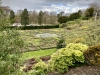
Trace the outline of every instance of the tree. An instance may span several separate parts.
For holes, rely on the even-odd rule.
[[[97,17],[100,11],[100,6],[96,3],[92,3],[91,2],[90,7],[94,9],[95,21],[97,20]]]
[[[81,18],[82,15],[82,11],[80,10],[79,9],[78,13]]]
[[[13,10],[11,10],[10,13],[10,22],[11,24],[15,22],[15,14]]]
[[[57,16],[56,12],[50,12],[50,24],[55,24],[55,23],[57,20]]]
[[[95,8],[91,7],[87,9],[85,13],[85,17],[90,17],[88,18],[93,17],[94,9]]]
[[[70,20],[78,19],[80,16],[81,15],[77,12],[75,13],[70,14],[69,19]]]
[[[29,24],[29,18],[27,9],[25,8],[21,15],[21,24],[27,26],[25,25]]]
[[[47,24],[49,19],[49,15],[48,11],[44,11],[43,19],[43,23],[46,25]]]
[[[68,17],[66,16],[62,16],[58,17],[58,22],[61,23],[66,23],[68,21]]]
[[[18,74],[16,74],[18,71],[20,54],[21,51],[19,50],[22,50],[24,45],[22,40],[19,36],[19,34],[16,30],[6,29],[4,27],[6,24],[7,26],[9,22],[8,21],[7,17],[5,17],[6,13],[3,13],[1,7],[0,8],[0,35],[1,33],[0,38],[0,75],[18,75]],[[19,75],[20,75],[21,75],[20,73]]]
[[[43,12],[41,10],[39,13],[38,19],[38,23],[41,25],[43,21]]]

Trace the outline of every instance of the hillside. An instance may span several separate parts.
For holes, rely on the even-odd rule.
[[[98,38],[100,38],[99,33],[100,35],[100,23],[99,25],[100,21],[99,23],[100,20],[97,20],[96,22],[93,20],[76,20],[74,21],[70,21],[66,23],[66,27],[62,28],[48,29],[44,29],[28,30],[17,30],[20,32],[21,36],[23,39],[24,41],[25,39],[25,43],[28,48],[26,49],[31,50],[37,50],[41,49],[52,48],[56,47],[57,42],[61,39],[61,37],[62,35],[65,39],[66,45],[70,43],[82,43],[88,45],[88,46],[93,45],[97,43],[99,43],[100,39]],[[40,35],[38,34],[55,34],[59,37],[36,37],[36,35]]]

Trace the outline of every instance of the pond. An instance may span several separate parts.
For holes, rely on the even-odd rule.
[[[40,38],[40,37],[44,38],[51,37],[58,37],[58,35],[57,34],[46,33],[42,34],[37,34],[34,36]]]

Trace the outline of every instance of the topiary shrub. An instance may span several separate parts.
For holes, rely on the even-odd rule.
[[[84,52],[85,60],[86,58],[86,63],[88,63],[90,65],[96,65],[100,66],[100,44],[96,44],[98,45],[91,46]]]
[[[80,63],[84,63],[84,60],[83,51],[87,49],[88,47],[85,45],[79,43],[77,44],[72,43],[70,44],[69,44],[65,47],[67,48],[63,48],[59,50],[51,56],[51,58],[49,62],[48,66],[50,70],[50,71],[54,71],[58,72],[63,73],[68,71],[68,67],[72,66],[76,66],[77,65],[76,62]]]

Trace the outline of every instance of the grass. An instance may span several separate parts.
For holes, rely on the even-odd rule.
[[[38,57],[50,55],[54,53],[54,52],[58,49],[54,48],[53,49],[41,50],[28,52],[22,53],[22,57],[21,58],[22,60],[26,60],[32,58],[38,58]]]

